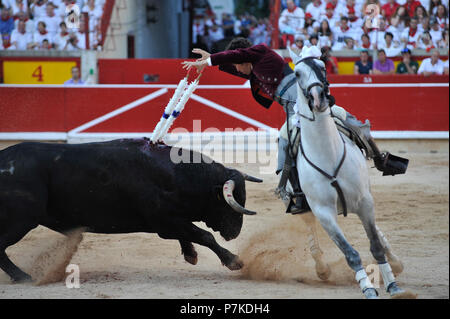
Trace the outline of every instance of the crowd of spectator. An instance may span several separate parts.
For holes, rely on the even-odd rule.
[[[195,17],[193,24],[192,37],[194,47],[203,48],[212,53],[222,51],[231,38],[239,36],[249,38],[255,44],[265,43],[270,47],[272,27],[268,18],[257,18],[247,13],[236,17],[228,13],[223,13],[219,19],[213,12],[212,14],[199,17]]]
[[[280,49],[288,47],[298,51],[307,46],[318,44],[322,49],[322,59],[326,62],[327,68],[331,74],[338,72],[337,60],[331,56],[331,51],[359,51],[361,58],[355,65],[354,74],[427,73],[428,63],[433,66],[435,74],[448,73],[448,61],[435,60],[427,59],[424,67],[419,68],[417,63],[411,59],[411,50],[422,49],[431,54],[436,49],[449,48],[448,0],[310,0],[281,0],[282,6],[278,23]],[[231,38],[238,36],[248,37],[254,44],[264,43],[271,46],[273,28],[268,18],[258,19],[248,14],[237,16],[225,13],[219,18],[212,14],[195,18],[193,26],[193,46],[202,48],[213,53],[223,50]],[[402,56],[402,62],[395,67],[391,58]],[[375,50],[377,58],[373,62],[368,50]],[[368,13],[376,5],[375,15]],[[303,1],[309,1],[306,6],[301,7]]]
[[[304,10],[292,0],[286,0],[287,8],[282,11],[279,21],[279,28],[282,40],[282,47],[294,44],[297,39],[301,39],[304,45],[309,45],[310,37],[318,36],[320,47],[329,46],[332,50],[383,49],[388,57],[400,55],[402,48],[431,50],[435,48],[448,48],[448,0],[312,0]],[[377,6],[379,14],[372,16],[367,13],[373,6]]]
[[[0,0],[0,31],[1,37],[0,46],[0,50],[65,50],[69,51],[86,49],[86,32],[89,36],[90,49],[101,49],[101,20],[103,13],[103,8],[106,0]],[[72,4],[76,4],[82,13],[88,13],[80,15],[80,23],[66,25],[67,18],[66,7]],[[89,20],[89,30],[85,30],[85,15]]]
[[[448,15],[448,0],[312,0],[304,10],[300,7],[298,1],[286,0],[287,8],[282,11],[279,21],[279,27],[283,48],[289,45],[294,49],[300,50],[305,46],[319,44],[322,49],[322,58],[325,62],[329,73],[337,73],[337,60],[331,59],[330,51],[342,50],[347,51],[360,50],[360,60],[355,63],[354,74],[421,74],[425,75],[442,74],[448,74],[448,61],[440,61],[438,48],[449,48]],[[411,59],[411,50],[421,49],[431,53],[431,57],[424,60],[419,67],[417,62]],[[402,55],[402,60],[396,68],[391,58]],[[377,57],[373,63],[368,50],[375,50]],[[369,14],[373,10],[374,14]]]

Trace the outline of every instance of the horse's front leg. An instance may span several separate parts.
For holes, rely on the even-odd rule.
[[[307,226],[308,230],[308,242],[311,254],[315,262],[316,273],[321,280],[327,280],[331,274],[331,270],[329,266],[323,260],[323,253],[320,248],[316,230],[316,220],[313,214],[311,212],[305,213],[300,215]]]

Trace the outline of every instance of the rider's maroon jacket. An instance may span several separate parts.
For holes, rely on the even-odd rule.
[[[212,65],[219,65],[219,70],[250,80],[252,93],[257,102],[267,108],[272,104],[275,92],[278,86],[285,75],[286,66],[290,69],[288,65],[281,56],[264,44],[259,44],[251,47],[225,51],[213,54],[210,57]],[[251,63],[253,67],[251,75],[247,75],[237,71],[233,64],[247,63]]]

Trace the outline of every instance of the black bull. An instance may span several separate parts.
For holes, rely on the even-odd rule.
[[[84,227],[90,232],[108,234],[138,232],[157,233],[161,238],[179,240],[185,260],[193,264],[197,263],[197,254],[192,243],[208,247],[215,252],[223,264],[232,270],[241,269],[242,263],[238,257],[219,245],[211,233],[196,226],[192,222],[203,222],[227,240],[235,239],[240,233],[243,221],[243,214],[253,214],[244,208],[246,199],[245,180],[260,181],[201,156],[201,161],[196,163],[177,162],[171,161],[171,155],[187,152],[191,160],[200,153],[150,143],[147,139],[125,140],[98,143],[74,144],[22,143],[8,148],[0,152],[0,267],[15,281],[30,281],[31,277],[15,266],[6,254],[5,249],[21,240],[31,229],[41,225],[64,234],[73,228]]]

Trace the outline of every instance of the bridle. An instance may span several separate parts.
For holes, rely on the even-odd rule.
[[[319,82],[315,82],[309,85],[306,89],[302,89],[304,95],[308,101],[308,105],[314,117],[310,118],[301,114],[299,115],[311,121],[315,121],[315,115],[313,111],[312,101],[312,97],[310,93],[311,89],[316,86],[321,87],[326,96],[329,102],[329,107],[333,106],[335,101],[334,97],[328,94],[329,90],[329,83],[327,79],[326,73],[326,69],[319,66],[315,63],[314,59],[321,60],[316,57],[305,57],[296,62],[295,65],[302,63],[304,63],[312,69],[316,76]]]
[[[312,113],[312,118],[299,114],[300,116],[309,120],[310,121],[315,121],[315,115],[311,101],[311,97],[310,91],[313,87],[318,86],[322,88],[329,102],[329,107],[333,106],[335,102],[334,97],[328,94],[329,90],[329,83],[326,77],[326,69],[318,66],[314,61],[315,57],[306,57],[296,62],[295,65],[302,63],[307,64],[313,71],[320,82],[315,82],[309,85],[307,89],[303,91],[304,95],[308,100],[308,105]],[[301,133],[300,131],[299,145],[301,154],[308,163],[310,165],[321,174],[330,180],[331,186],[334,187],[342,204],[344,216],[347,216],[347,206],[344,194],[337,180],[337,176],[343,164],[346,157],[346,144],[344,138],[340,134],[343,144],[343,154],[333,174],[329,174],[312,162],[306,155],[302,143]]]

